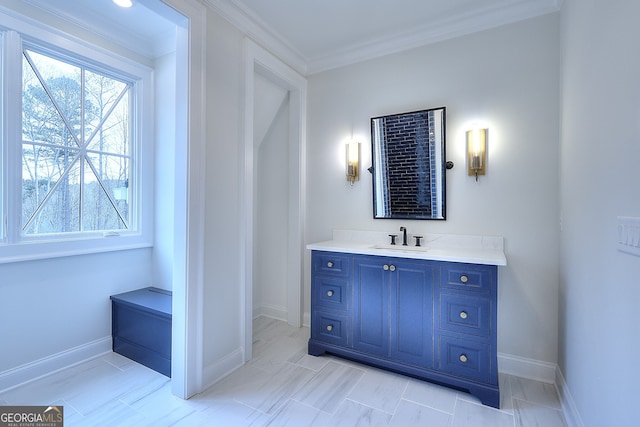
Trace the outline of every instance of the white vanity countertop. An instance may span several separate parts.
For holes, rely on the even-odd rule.
[[[503,238],[494,236],[469,236],[453,235],[419,234],[423,236],[420,249],[414,246],[413,234],[409,234],[407,239],[410,246],[402,247],[402,234],[394,231],[393,233],[360,231],[334,230],[333,235],[333,240],[315,243],[307,245],[307,249],[313,250],[393,257],[467,263],[503,266],[507,265],[503,247]],[[390,246],[388,234],[398,234],[396,246]]]

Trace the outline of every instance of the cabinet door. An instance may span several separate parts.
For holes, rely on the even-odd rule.
[[[410,364],[429,368],[433,367],[434,341],[433,330],[434,302],[433,298],[434,286],[434,269],[429,263],[411,263],[394,260],[392,264],[395,268],[393,279],[391,283],[391,301],[390,322],[391,326],[390,343],[391,358]]]
[[[358,256],[354,258],[354,298],[353,313],[354,319],[353,324],[353,347],[359,351],[389,357],[389,336],[390,332],[389,321],[390,276],[388,270],[389,266],[384,259],[377,257]],[[387,270],[383,269],[386,264]]]

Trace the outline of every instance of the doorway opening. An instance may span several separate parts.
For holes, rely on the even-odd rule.
[[[264,315],[286,321],[293,326],[300,327],[302,318],[303,248],[304,167],[306,100],[306,79],[256,44],[247,39],[246,46],[247,58],[245,104],[244,206],[243,272],[244,311],[244,361],[252,359],[253,323],[254,316]]]

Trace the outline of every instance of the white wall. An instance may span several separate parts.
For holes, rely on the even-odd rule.
[[[327,240],[335,228],[395,231],[406,225],[410,233],[442,233],[504,236],[509,266],[499,268],[498,352],[555,364],[557,358],[558,222],[557,180],[559,120],[559,16],[553,14],[318,74],[309,77],[307,172],[307,242]],[[370,117],[439,106],[447,106],[447,158],[457,165],[447,173],[447,221],[372,220],[371,177],[366,170],[370,165]],[[474,121],[484,122],[489,126],[488,173],[477,181],[467,176],[464,152],[466,126]],[[344,142],[353,136],[362,142],[362,178],[351,188],[344,177]],[[309,311],[309,279],[307,274],[305,285],[305,312]]]
[[[206,216],[204,266],[204,321],[203,326],[205,383],[222,375],[229,368],[242,361],[242,306],[240,285],[241,263],[241,250],[240,213],[242,125],[241,117],[243,93],[243,34],[213,12],[208,12],[207,17],[207,125],[206,170],[206,198],[205,202]]]
[[[156,59],[154,78],[156,101],[155,139],[156,143],[155,152],[155,174],[154,181],[156,218],[154,224],[153,277],[154,286],[169,290],[173,288],[172,281],[174,261],[175,243],[174,233],[166,231],[174,228],[176,203],[175,190],[176,128],[175,124],[176,110],[176,56],[175,52]]]
[[[638,53],[640,2],[599,0],[583,1],[568,0],[563,6],[562,19],[563,62],[562,85],[561,191],[560,195],[563,224],[561,235],[561,278],[559,308],[559,363],[577,411],[585,426],[637,426],[637,386],[640,382],[640,372],[634,358],[640,353],[640,323],[637,318],[640,298],[640,258],[616,251],[616,216],[640,216],[640,189],[637,163],[640,158],[640,57]]]
[[[269,122],[263,132],[259,128],[254,132],[256,147],[254,152],[255,158],[255,203],[253,293],[253,316],[262,314],[287,321],[287,257],[289,220],[288,222],[289,142],[289,92],[255,73],[255,106],[254,121],[259,122]]]
[[[5,372],[76,347],[87,345],[97,340],[111,339],[111,304],[108,296],[150,285],[151,269],[151,249],[135,250],[12,263],[0,265],[0,344],[0,374]]]

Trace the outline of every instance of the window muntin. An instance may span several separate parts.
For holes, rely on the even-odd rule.
[[[131,166],[131,110],[130,95],[133,85],[107,75],[25,48],[23,54],[22,199],[22,234],[31,235],[93,231],[126,230],[130,228],[128,193],[129,173]]]

